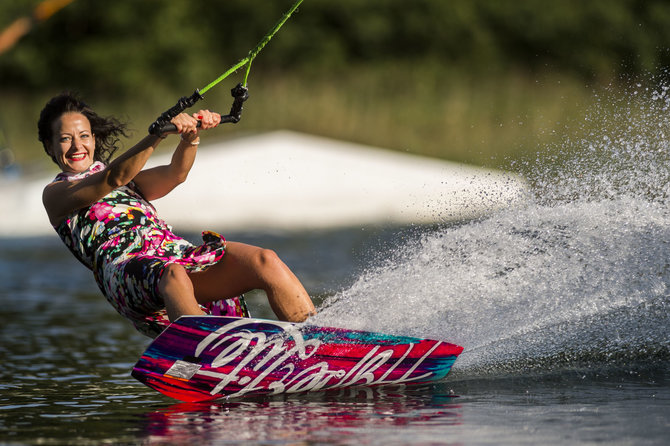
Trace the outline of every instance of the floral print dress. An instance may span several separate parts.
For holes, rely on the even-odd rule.
[[[169,324],[164,303],[158,291],[158,286],[166,265],[173,263],[181,265],[188,271],[201,271],[221,260],[225,252],[225,239],[215,232],[207,231],[202,233],[204,244],[197,246],[172,233],[172,228],[159,218],[154,207],[146,200],[132,183],[116,189],[92,205],[73,212],[55,228],[64,243],[81,262],[93,271],[97,283],[105,297],[119,313],[130,320],[141,333],[154,338]],[[201,307],[208,314],[249,317],[243,295],[230,299],[217,301]],[[60,173],[54,181],[74,181],[105,169],[105,164],[96,161],[87,171],[78,174]]]

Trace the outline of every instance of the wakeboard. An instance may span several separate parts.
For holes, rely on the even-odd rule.
[[[187,402],[195,402],[263,394],[293,393],[356,386],[419,383],[441,380],[446,376],[463,348],[447,342],[418,338],[253,318],[214,316],[185,316],[178,319],[153,340],[132,370],[132,376],[148,386],[170,397]]]

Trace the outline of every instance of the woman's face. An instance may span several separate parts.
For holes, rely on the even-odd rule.
[[[90,122],[83,114],[75,112],[69,112],[62,115],[52,123],[52,138],[49,145],[49,149],[51,153],[55,158],[61,170],[65,172],[78,173],[85,171],[92,165],[95,148],[95,137],[91,130]]]

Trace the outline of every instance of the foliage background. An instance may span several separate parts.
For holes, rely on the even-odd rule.
[[[583,117],[599,88],[617,89],[631,82],[663,80],[670,61],[670,2],[659,0],[604,0],[576,1],[408,0],[307,0],[255,60],[249,82],[251,96],[241,123],[216,132],[211,138],[285,128],[482,165],[500,165],[530,154]],[[0,123],[5,145],[12,148],[22,164],[46,163],[36,139],[35,124],[43,103],[54,94],[67,89],[76,90],[103,113],[118,114],[132,122],[138,138],[151,121],[180,97],[206,85],[245,55],[292,4],[292,0],[141,0],[76,0],[45,21],[39,23],[11,49],[0,55]],[[30,16],[38,0],[4,1],[0,5],[0,30],[20,16]],[[242,71],[210,91],[203,106],[225,112],[230,105],[229,89],[242,79]]]

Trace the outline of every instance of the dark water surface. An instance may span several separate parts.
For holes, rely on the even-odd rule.
[[[99,294],[93,280],[54,237],[0,241],[0,313],[3,319],[0,328],[2,367],[0,371],[0,443],[5,444],[293,444],[664,444],[670,432],[670,383],[667,360],[647,360],[625,364],[602,364],[551,371],[482,372],[478,366],[456,367],[447,380],[434,385],[356,389],[205,404],[180,404],[147,388],[130,377],[129,371],[149,341],[118,316]],[[323,296],[337,295],[337,287],[348,287],[367,262],[378,262],[364,253],[384,253],[384,244],[415,239],[412,230],[362,230],[328,231],[308,236],[280,235],[235,238],[275,248],[305,280],[311,292]],[[261,296],[250,296],[256,315],[271,316]]]

